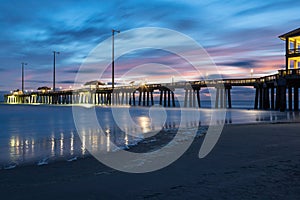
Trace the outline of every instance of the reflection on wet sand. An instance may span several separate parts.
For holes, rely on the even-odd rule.
[[[201,113],[200,121],[190,117],[186,121],[182,122],[176,118],[166,122],[153,124],[150,117],[146,116],[139,116],[135,118],[136,125],[131,127],[124,123],[122,127],[118,127],[107,124],[103,130],[93,130],[86,126],[79,135],[75,130],[58,132],[57,133],[51,132],[48,137],[38,137],[34,134],[30,137],[21,135],[22,130],[15,130],[19,134],[12,135],[7,140],[6,144],[1,149],[0,163],[0,167],[14,163],[19,164],[36,163],[40,160],[47,158],[50,162],[58,159],[66,160],[76,156],[83,157],[88,154],[87,148],[88,146],[90,151],[104,151],[109,152],[118,150],[118,148],[127,148],[131,145],[134,145],[145,138],[149,132],[157,133],[158,131],[163,130],[177,129],[181,123],[186,128],[192,128],[207,125],[211,116],[211,112],[208,111]],[[218,123],[224,123],[233,124],[249,122],[250,123],[260,122],[299,121],[299,112],[289,112],[281,113],[270,111],[271,112],[248,111],[233,111],[235,110],[227,112],[226,120],[219,120]]]

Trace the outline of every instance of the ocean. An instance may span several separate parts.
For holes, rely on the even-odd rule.
[[[14,105],[0,104],[0,118],[1,122],[0,129],[0,169],[12,168],[19,165],[36,164],[46,164],[60,160],[72,161],[82,157],[89,156],[86,145],[111,151],[116,151],[109,144],[109,140],[121,148],[128,148],[143,140],[146,134],[152,132],[156,132],[160,130],[169,130],[176,129],[180,126],[189,129],[194,128],[203,127],[202,132],[210,123],[211,117],[213,112],[222,112],[213,109],[209,109],[209,101],[206,108],[196,109],[162,108],[157,106],[148,108],[146,107],[109,107],[77,107],[83,111],[90,109],[94,109],[100,126],[108,137],[104,137],[93,132],[88,124],[80,129],[81,139],[75,125],[71,106],[33,105]],[[298,118],[299,113],[295,112],[259,111],[250,109],[252,102],[233,102],[233,106],[240,108],[227,110],[225,119],[220,119],[220,123],[234,124],[253,123],[289,121]]]

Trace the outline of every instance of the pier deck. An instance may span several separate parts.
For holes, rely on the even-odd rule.
[[[255,88],[254,109],[291,110],[299,110],[300,69],[291,69],[287,70],[279,70],[277,74],[258,78],[229,79],[217,80],[201,80],[197,81],[154,84],[146,84],[138,86],[116,86],[113,91],[110,86],[102,86],[94,89],[84,88],[73,90],[52,91],[45,90],[36,92],[22,93],[14,93],[5,95],[6,103],[11,104],[84,104],[107,105],[154,106],[154,96],[159,96],[159,105],[167,107],[175,107],[179,105],[176,103],[175,94],[177,90],[184,90],[184,107],[201,107],[200,91],[204,88],[214,88],[216,91],[213,97],[214,108],[232,108],[231,95],[231,91],[232,87],[250,86]]]

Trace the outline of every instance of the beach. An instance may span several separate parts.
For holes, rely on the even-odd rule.
[[[91,157],[82,159],[72,162],[63,161],[43,166],[24,166],[9,170],[0,169],[0,187],[1,199],[300,199],[300,140],[299,133],[300,123],[283,123],[265,124],[233,125],[226,125],[216,146],[208,156],[202,159],[198,158],[199,150],[204,137],[197,137],[187,152],[179,159],[169,166],[158,171],[142,174],[132,174],[117,171],[105,166]],[[145,148],[138,145],[133,148]]]

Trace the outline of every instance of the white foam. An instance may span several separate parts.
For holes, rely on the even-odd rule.
[[[72,162],[77,160],[77,156],[74,157],[69,159],[68,158],[67,162]]]
[[[44,158],[38,162],[37,165],[39,166],[48,165],[48,158]]]
[[[17,164],[12,164],[10,165],[6,166],[2,169],[8,170],[16,168]]]

